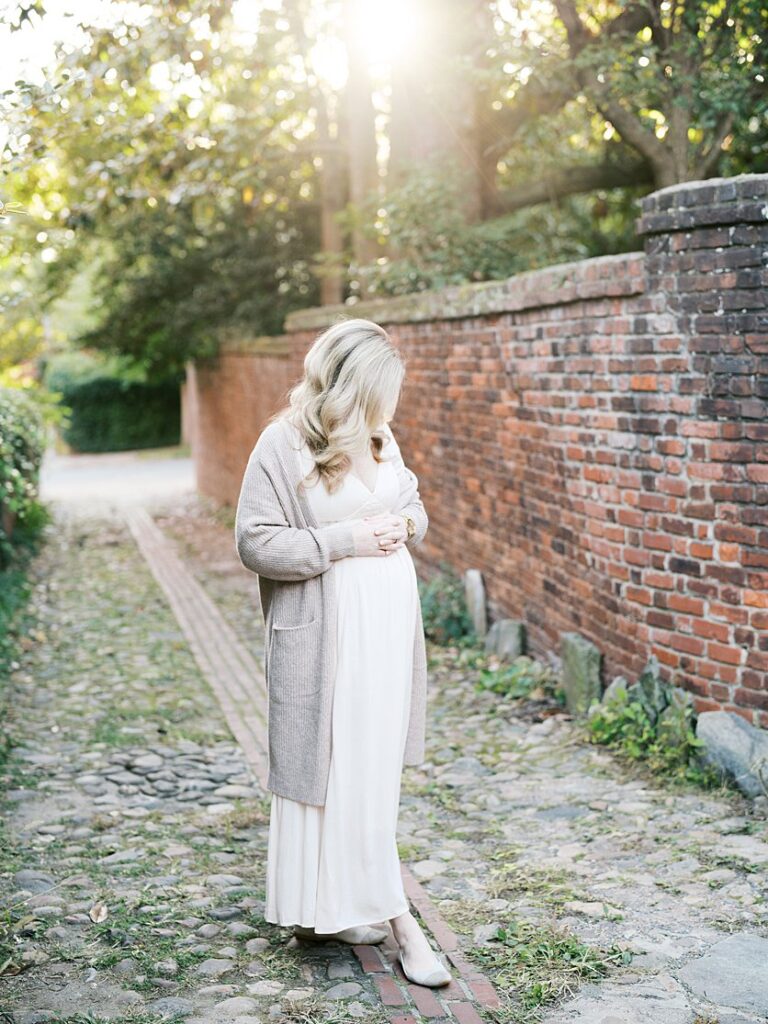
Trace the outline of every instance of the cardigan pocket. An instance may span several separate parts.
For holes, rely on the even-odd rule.
[[[268,687],[270,700],[276,703],[293,701],[316,694],[321,689],[322,675],[319,656],[321,619],[316,617],[305,624],[289,625],[272,624],[268,653],[269,675]]]

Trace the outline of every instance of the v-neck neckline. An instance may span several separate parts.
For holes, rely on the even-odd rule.
[[[368,486],[357,473],[350,469],[348,473],[360,482],[361,486],[372,495],[375,495],[378,488],[381,466],[381,462],[377,462],[377,467],[375,483],[373,488],[369,488]]]

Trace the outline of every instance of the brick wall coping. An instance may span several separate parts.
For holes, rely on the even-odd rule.
[[[504,280],[464,284],[399,296],[297,310],[287,315],[282,336],[244,336],[241,330],[226,331],[219,337],[222,350],[252,354],[290,355],[291,333],[323,329],[343,317],[363,317],[385,324],[438,321],[523,311],[593,299],[635,295],[645,291],[645,253],[631,252],[562,263],[518,274]],[[644,235],[726,224],[768,221],[768,174],[745,174],[739,176],[681,183],[655,191],[640,200],[641,215],[636,222],[638,234]]]
[[[521,311],[591,299],[639,294],[645,290],[643,252],[630,252],[558,264],[522,273],[503,280],[451,286],[446,288],[378,299],[298,310],[286,316],[285,331],[292,332],[325,328],[341,317],[362,317],[384,324],[453,319]]]
[[[642,214],[636,221],[636,229],[640,235],[645,235],[712,226],[749,222],[753,223],[768,222],[768,174],[745,174],[740,176],[692,181],[666,187],[640,199]]]
[[[244,329],[231,327],[222,330],[218,337],[220,351],[236,354],[249,355],[260,354],[270,356],[282,356],[289,357],[293,351],[293,341],[289,335],[267,335],[247,334]]]

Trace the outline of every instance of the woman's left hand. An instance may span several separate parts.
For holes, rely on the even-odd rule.
[[[379,546],[389,553],[403,546],[407,538],[407,529],[404,517],[396,514],[384,513],[365,517],[364,521],[371,523],[377,523],[374,533],[379,536]]]

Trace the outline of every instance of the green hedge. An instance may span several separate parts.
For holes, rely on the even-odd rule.
[[[0,388],[0,568],[11,563],[13,548],[12,539],[18,532],[31,525],[39,516],[37,498],[40,468],[46,443],[46,430],[43,418],[34,400],[19,389]]]
[[[0,722],[6,723],[8,719],[8,693],[3,681],[8,679],[15,653],[17,640],[24,628],[18,619],[30,596],[32,586],[26,573],[31,559],[38,548],[43,526],[50,520],[48,510],[38,499],[39,473],[46,442],[45,421],[37,403],[21,390],[0,387]],[[10,742],[8,730],[0,726],[0,766],[6,757]]]
[[[74,383],[62,389],[63,402],[71,409],[68,425],[62,429],[63,438],[76,452],[103,452],[156,447],[178,444],[180,440],[180,401],[178,381],[151,384],[127,381],[109,377],[101,377],[80,383]]]
[[[127,363],[125,359],[82,350],[52,354],[45,360],[44,381],[47,388],[59,395],[66,409],[66,419],[60,426],[61,436],[77,452],[100,452],[147,448],[178,444],[180,439],[180,375],[175,375],[161,380],[147,381],[141,368]]]

